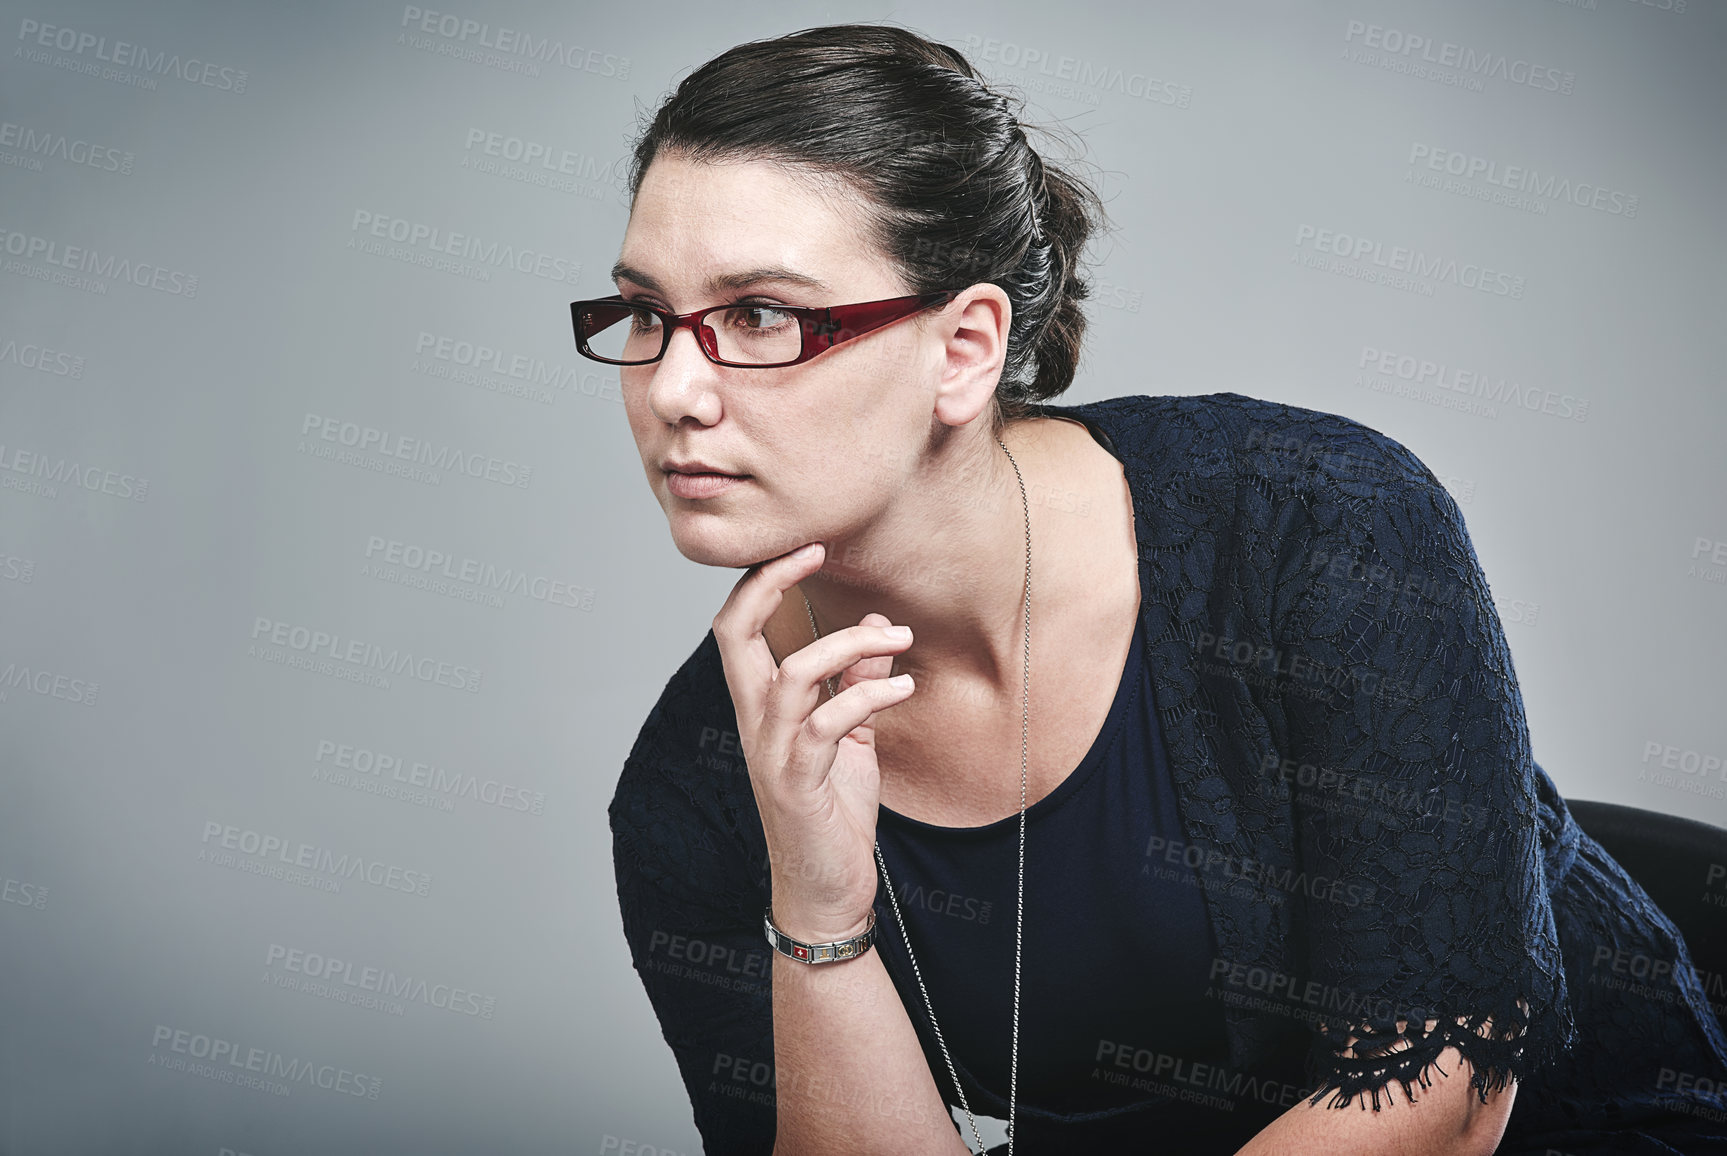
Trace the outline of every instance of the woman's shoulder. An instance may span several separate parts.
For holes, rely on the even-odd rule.
[[[1127,395],[1074,405],[1045,407],[1048,412],[1077,418],[1102,430],[1120,457],[1145,485],[1156,485],[1182,477],[1239,480],[1244,474],[1275,482],[1301,479],[1309,484],[1337,483],[1374,486],[1411,485],[1421,489],[1438,483],[1421,458],[1400,441],[1358,420],[1339,413],[1231,392],[1189,395]]]

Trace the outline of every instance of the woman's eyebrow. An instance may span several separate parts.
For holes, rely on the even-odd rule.
[[[734,291],[767,282],[785,283],[816,291],[826,292],[830,288],[827,283],[812,277],[779,267],[767,267],[716,276],[709,279],[706,287],[709,292]]]
[[[828,292],[831,288],[825,281],[781,267],[763,267],[739,272],[716,275],[708,279],[705,288],[708,293],[713,294],[725,291],[733,291],[768,282],[788,284],[819,292]],[[625,279],[655,292],[663,293],[664,289],[654,277],[647,273],[620,262],[611,269],[613,282]]]

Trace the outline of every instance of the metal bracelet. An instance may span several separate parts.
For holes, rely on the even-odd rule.
[[[854,958],[867,952],[876,938],[876,921],[873,909],[869,914],[866,929],[858,936],[844,940],[826,943],[805,943],[785,935],[772,923],[771,906],[764,912],[764,931],[769,944],[777,951],[789,958],[810,964],[828,963]]]

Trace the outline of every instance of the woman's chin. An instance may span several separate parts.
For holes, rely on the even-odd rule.
[[[735,541],[730,534],[701,534],[683,535],[673,532],[674,544],[682,555],[692,562],[701,565],[742,570],[772,559],[792,548],[777,551],[754,540],[747,540],[740,535]]]

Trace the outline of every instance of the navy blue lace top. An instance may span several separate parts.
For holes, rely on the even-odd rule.
[[[1182,837],[1168,869],[1194,870],[1211,940],[1198,1018],[1164,1020],[1185,1060],[1175,1101],[1113,1116],[1138,1142],[1182,1140],[1179,1151],[1229,1153],[1288,1107],[1277,1091],[1295,1083],[1326,1107],[1379,1106],[1391,1081],[1418,1098],[1443,1050],[1455,1046],[1469,1062],[1477,1093],[1519,1083],[1500,1154],[1727,1152],[1727,1040],[1674,924],[1578,824],[1533,754],[1511,655],[1459,509],[1431,472],[1401,443],[1341,416],[1225,393],[1200,396],[1130,396],[1036,411],[1083,422],[1121,462],[1133,502],[1141,587],[1140,644]],[[710,631],[669,681],[638,733],[609,808],[620,910],[630,955],[677,1061],[707,1152],[770,1154],[775,1132],[770,954],[760,924],[770,893],[766,848],[717,645]],[[1093,981],[1090,966],[1182,984],[1193,959],[1090,961],[1086,945],[1041,939],[1037,905],[1026,910],[1035,990]],[[1034,1087],[1022,1038],[1020,1144],[1041,1127],[1024,1109],[1110,1112],[1099,1076],[1047,1069]],[[956,935],[970,901],[991,902],[989,927],[1012,929],[1013,861],[949,886],[940,917]],[[1007,1053],[1003,1016],[991,1015],[963,1054],[992,1089]],[[1114,837],[1068,848],[1076,879],[1097,881],[1134,849]],[[1610,967],[1629,953],[1668,963],[1662,985],[1624,984]],[[1129,1074],[1158,1041],[1125,1004],[1120,1021]],[[931,991],[938,1022],[960,1028],[972,999]],[[890,965],[914,1026],[927,1032],[919,994]],[[1041,1150],[1054,1152],[1082,1121],[1048,1121]],[[878,899],[885,963],[896,965],[891,909]],[[1205,1018],[1222,1025],[1222,1060],[1205,1061]],[[937,1047],[924,1039],[937,1087],[952,1097]],[[1079,800],[1104,763],[1062,785]],[[879,831],[890,841],[907,832],[886,815]],[[1197,948],[1191,909],[1176,932]],[[1027,889],[1042,883],[1029,845]],[[1155,790],[1156,767],[1133,780]]]

